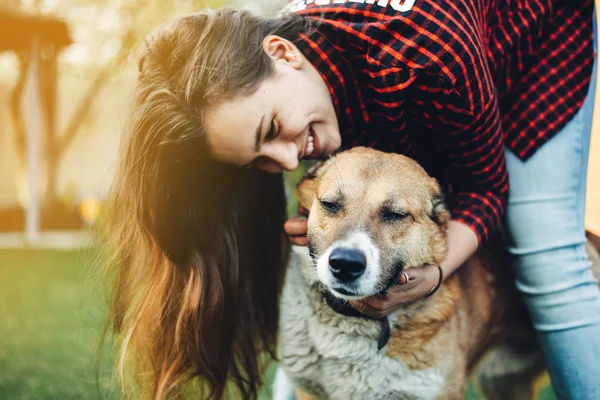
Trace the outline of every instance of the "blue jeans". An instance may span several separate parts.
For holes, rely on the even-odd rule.
[[[596,71],[596,64],[586,101],[574,118],[553,138],[526,161],[522,161],[507,149],[506,156],[510,187],[506,213],[507,247],[512,256],[517,286],[524,296],[545,353],[552,382],[556,395],[562,399],[600,399],[600,293],[584,248],[586,240],[584,222],[587,166],[594,102]]]

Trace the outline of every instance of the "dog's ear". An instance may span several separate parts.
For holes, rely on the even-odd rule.
[[[436,179],[431,178],[430,185],[432,193],[431,199],[431,207],[429,215],[432,220],[439,226],[443,226],[447,224],[447,223],[450,218],[450,214],[447,208],[445,203],[443,194],[438,183]]]
[[[318,177],[322,174],[329,161],[319,161],[309,169],[300,182],[298,183],[296,192],[297,194],[299,205],[306,210],[310,210],[314,201],[316,194]]]

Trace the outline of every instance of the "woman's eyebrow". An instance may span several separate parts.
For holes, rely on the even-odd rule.
[[[262,134],[263,126],[264,118],[265,120],[265,116],[264,114],[261,118],[261,119],[256,130],[255,137],[255,152],[258,152],[260,148],[261,134]]]

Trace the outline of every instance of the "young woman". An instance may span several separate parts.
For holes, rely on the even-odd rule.
[[[406,154],[416,159],[445,186],[453,217],[449,230],[449,256],[441,268],[447,277],[495,231],[506,213],[508,248],[514,258],[517,285],[524,294],[547,357],[555,390],[560,398],[600,399],[600,297],[584,248],[585,177],[595,82],[591,1],[380,0],[356,1],[296,1],[281,18],[267,19],[229,8],[184,16],[156,29],[145,42],[130,129],[125,137],[107,225],[116,273],[111,322],[121,342],[120,361],[122,375],[129,360],[135,360],[135,376],[147,396],[159,398],[174,392],[187,380],[198,377],[209,383],[211,397],[223,397],[227,380],[233,382],[245,398],[255,397],[260,380],[259,355],[273,349],[277,325],[277,298],[285,268],[288,233],[295,244],[305,244],[306,223],[298,218],[285,222],[285,202],[281,171],[295,169],[301,159],[325,158],[340,149],[361,145]],[[365,313],[379,317],[428,294],[438,284],[439,270],[434,266],[414,266],[385,299],[371,299],[354,305]]]

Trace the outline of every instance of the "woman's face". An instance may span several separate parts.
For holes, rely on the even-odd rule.
[[[206,119],[207,136],[212,156],[219,161],[241,166],[252,165],[272,173],[278,173],[284,170],[290,171],[296,168],[300,159],[324,158],[336,151],[341,145],[338,123],[329,91],[324,81],[317,71],[292,43],[277,36],[268,36],[263,43],[263,49],[274,61],[275,73],[259,85],[257,90],[249,96],[239,97],[219,103],[207,112]]]

